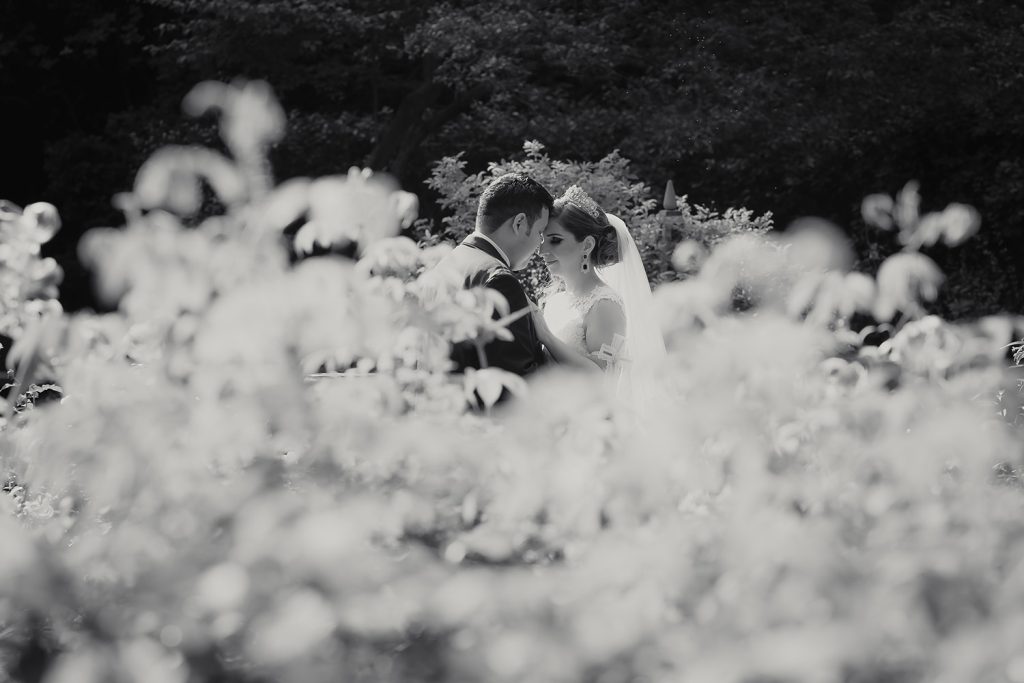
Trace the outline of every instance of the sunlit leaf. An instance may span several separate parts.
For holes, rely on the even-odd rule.
[[[923,311],[921,301],[934,301],[945,278],[938,266],[929,257],[913,252],[904,252],[891,256],[885,260],[879,269],[877,276],[878,295],[875,305],[875,317],[879,320],[887,321],[892,319],[898,310],[915,317]]]
[[[861,209],[862,218],[867,224],[883,230],[890,230],[894,227],[893,214],[895,204],[893,200],[889,195],[883,194],[873,194],[864,198],[862,202]]]
[[[943,228],[942,239],[945,244],[952,247],[960,245],[979,230],[981,223],[981,216],[975,208],[966,204],[952,203],[946,207],[942,214],[943,220]]]
[[[516,396],[524,396],[528,390],[524,378],[499,368],[490,367],[479,369],[468,368],[464,380],[464,390],[469,401],[474,404],[476,400],[475,396],[479,396],[485,408],[490,408],[495,405],[505,390]]]

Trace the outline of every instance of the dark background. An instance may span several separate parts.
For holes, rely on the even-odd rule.
[[[1014,1],[851,0],[841,3],[782,0],[632,2],[551,0],[424,2],[413,0],[76,0],[0,0],[0,107],[3,136],[0,196],[22,204],[43,200],[58,205],[66,226],[48,249],[67,270],[61,298],[69,310],[94,305],[87,277],[75,260],[76,239],[90,227],[121,224],[109,197],[130,187],[135,171],[152,150],[169,143],[218,144],[212,120],[189,121],[180,111],[180,100],[197,81],[241,76],[269,80],[289,115],[289,136],[272,152],[277,178],[335,173],[363,164],[390,171],[424,199],[422,213],[436,212],[424,183],[433,160],[464,150],[471,171],[519,152],[525,139],[539,139],[553,158],[597,159],[616,148],[632,161],[637,176],[659,191],[668,178],[695,203],[774,212],[779,228],[803,214],[827,217],[849,230],[867,271],[898,247],[892,236],[868,231],[859,220],[859,200],[873,191],[895,192],[909,179],[919,179],[926,211],[957,200],[975,205],[983,215],[982,233],[959,250],[929,250],[949,276],[938,310],[953,318],[1024,309],[1022,281],[1024,206],[1024,8]]]

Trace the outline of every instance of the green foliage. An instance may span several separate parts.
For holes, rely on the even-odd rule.
[[[503,302],[419,276],[446,248],[420,249],[396,233],[411,218],[410,198],[382,176],[355,168],[346,175],[269,183],[262,152],[282,133],[283,118],[265,86],[204,84],[189,97],[192,105],[218,102],[228,154],[189,145],[163,150],[144,164],[131,191],[118,198],[127,226],[90,233],[83,247],[115,312],[52,315],[53,342],[37,346],[65,393],[0,428],[0,536],[0,669],[7,678],[90,683],[111,680],[211,681],[632,680],[976,680],[1017,670],[1022,606],[1019,562],[1024,534],[1020,438],[989,398],[1014,383],[1001,365],[1014,320],[997,318],[972,328],[921,314],[922,285],[938,285],[912,249],[875,277],[849,272],[848,244],[821,223],[774,238],[751,216],[683,211],[736,234],[719,239],[691,277],[656,288],[671,358],[661,373],[665,398],[637,419],[594,378],[554,371],[523,386],[499,373],[447,374],[450,341],[498,334],[490,313]],[[837,320],[881,302],[904,313],[887,345],[854,344]],[[291,262],[280,234],[303,215],[305,236],[322,244],[354,244],[352,260],[331,256]],[[488,416],[466,413],[467,389],[494,397],[507,382],[528,395]],[[729,303],[737,286],[756,293],[756,312],[736,315]],[[219,215],[195,215],[202,189],[218,194]],[[20,213],[1,246],[34,233]],[[643,191],[603,201],[643,208]],[[331,363],[344,373],[309,373]]]

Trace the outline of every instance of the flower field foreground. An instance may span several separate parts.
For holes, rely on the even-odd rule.
[[[977,222],[965,209],[919,217],[913,185],[894,199],[875,196],[864,207],[881,228],[898,226],[907,246],[873,277],[845,271],[849,249],[830,226],[808,223],[775,238],[753,233],[724,241],[709,253],[683,242],[674,256],[698,274],[656,290],[670,352],[662,401],[636,416],[586,377],[552,371],[533,380],[521,399],[482,413],[467,411],[467,394],[494,399],[510,378],[490,369],[459,377],[446,373],[449,343],[498,335],[491,313],[505,305],[483,291],[426,293],[418,274],[449,247],[422,248],[397,234],[416,218],[416,198],[368,172],[272,184],[264,153],[283,132],[283,116],[265,85],[207,83],[188,95],[189,112],[218,111],[229,156],[194,147],[165,149],[140,170],[134,190],[118,197],[127,225],[91,233],[82,249],[115,313],[64,315],[53,299],[55,274],[38,250],[58,226],[52,206],[2,207],[3,329],[13,372],[0,433],[0,467],[9,480],[0,502],[0,680],[100,681],[682,681],[700,683],[771,681],[1023,681],[1024,671],[1024,506],[1018,388],[1005,360],[1006,346],[1020,331],[1017,319],[1002,316],[956,326],[924,313],[942,277],[920,248],[967,238]],[[350,244],[355,258],[321,257],[291,263],[283,231],[298,220],[297,246]],[[753,308],[737,316],[730,303],[737,289],[752,295]],[[213,193],[224,212],[200,219],[205,190]],[[859,311],[880,325],[855,331],[845,323]],[[862,343],[884,327],[894,333],[878,347]]]

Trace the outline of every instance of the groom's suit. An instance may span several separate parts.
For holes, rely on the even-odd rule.
[[[490,242],[471,234],[435,267],[440,271],[461,277],[465,288],[484,286],[501,293],[508,302],[510,314],[531,306],[524,289],[505,258]],[[538,337],[532,316],[528,313],[509,324],[507,328],[513,335],[513,341],[494,340],[484,346],[484,354],[488,366],[501,368],[522,376],[528,375],[545,363],[546,356]],[[480,368],[480,362],[475,345],[470,341],[453,345],[451,357],[460,372],[469,367]],[[498,318],[501,314],[496,311],[494,317]]]

